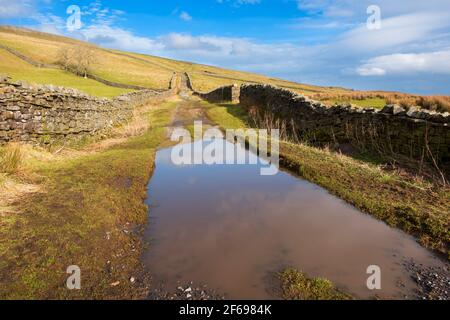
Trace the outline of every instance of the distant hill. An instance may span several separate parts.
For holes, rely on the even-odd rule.
[[[91,68],[93,74],[104,79],[120,83],[128,84],[157,89],[162,89],[166,87],[174,71],[190,73],[196,89],[203,91],[212,90],[219,86],[236,83],[238,84],[248,82],[267,83],[300,91],[313,93],[317,92],[342,91],[338,88],[332,89],[306,85],[282,80],[251,73],[235,71],[209,66],[186,62],[178,61],[147,55],[104,49],[92,44],[69,38],[35,31],[16,27],[0,26],[0,44],[15,50],[23,55],[43,64],[57,64],[60,50],[67,47],[86,46],[93,50],[95,63]],[[44,70],[47,68],[38,68],[39,72],[19,58],[0,48],[0,72],[7,73],[14,78],[39,83],[47,83],[67,85],[72,81],[74,87],[84,90],[86,86],[78,80],[73,79],[70,74],[63,75],[60,70]]]
[[[130,89],[113,87],[92,79],[86,79],[63,70],[47,66],[58,64],[62,51],[72,48],[88,48],[92,55],[93,62],[89,69],[94,78],[99,78],[114,83],[154,89],[166,89],[168,85],[173,72],[188,72],[192,78],[195,89],[201,91],[210,91],[220,86],[233,84],[252,83],[267,83],[295,91],[306,95],[329,104],[346,102],[363,107],[381,108],[387,103],[399,103],[405,105],[419,105],[429,109],[450,110],[450,97],[422,97],[392,92],[370,91],[357,91],[335,87],[324,87],[302,84],[257,74],[174,60],[153,56],[101,48],[93,44],[61,36],[39,32],[22,28],[7,26],[0,26],[0,74],[7,74],[15,80],[25,80],[32,83],[45,84],[51,84],[75,88],[92,95],[104,97],[113,97],[131,91]],[[44,66],[37,67],[25,61],[24,57]]]

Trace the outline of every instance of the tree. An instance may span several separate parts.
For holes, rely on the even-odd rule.
[[[64,69],[78,75],[86,78],[90,70],[91,65],[93,64],[95,59],[94,54],[92,49],[86,46],[79,45],[74,47],[65,47],[60,50],[58,57],[58,64]]]

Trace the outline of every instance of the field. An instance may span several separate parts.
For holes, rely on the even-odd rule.
[[[12,54],[0,48],[0,74],[7,74],[14,80],[25,80],[31,83],[44,84],[51,84],[61,86],[74,88],[91,95],[99,97],[105,97],[109,98],[132,91],[131,90],[116,88],[108,86],[93,80],[80,77],[68,72],[56,69],[39,68],[31,65]]]
[[[116,53],[83,43],[68,39],[35,32],[18,31],[17,29],[0,28],[0,44],[5,45],[38,62],[46,64],[57,64],[61,48],[80,46],[88,46],[93,53],[92,74],[107,80],[124,84],[134,85],[157,89],[166,89],[172,76],[172,72],[166,69],[154,65],[150,65],[142,61],[117,54]]]
[[[331,104],[338,102],[350,102],[361,107],[370,107],[381,108],[386,100],[378,98],[372,99],[373,93],[362,93],[364,98],[356,99],[341,98],[350,95],[354,95],[356,91],[333,87],[322,87],[297,83],[246,72],[236,71],[210,66],[174,60],[141,54],[123,52],[115,50],[106,50],[90,44],[67,38],[13,27],[0,27],[0,43],[39,63],[55,65],[60,59],[61,52],[64,48],[87,47],[92,52],[93,60],[90,73],[106,80],[118,83],[158,89],[166,89],[173,72],[188,72],[193,80],[195,89],[204,92],[211,91],[222,85],[250,83],[266,83],[292,90],[299,93],[314,97]],[[89,94],[98,96],[111,97],[127,92],[127,90],[107,87],[94,81],[78,78],[68,73],[57,70],[42,68],[34,68],[20,59],[3,50],[0,50],[0,74],[5,73],[16,79],[25,80],[34,83],[46,84],[50,83],[79,89]]]
[[[247,72],[229,70],[217,67],[174,60],[142,54],[132,53],[105,49],[73,39],[17,28],[0,26],[0,43],[39,63],[53,65],[59,62],[62,49],[67,48],[87,47],[92,53],[93,64],[90,68],[90,73],[103,79],[121,84],[133,85],[155,89],[166,89],[173,72],[186,72],[190,74],[195,90],[203,92],[211,91],[220,86],[235,84],[252,83],[266,83],[291,90],[330,105],[337,103],[351,104],[360,107],[382,109],[386,103],[393,103],[408,107],[412,105],[417,105],[430,110],[450,111],[450,97],[435,96],[425,97],[393,92],[369,91],[358,91],[337,87],[323,87],[298,83]],[[15,79],[25,80],[33,83],[52,84],[76,88],[89,94],[104,97],[112,97],[128,92],[127,90],[108,87],[95,81],[78,78],[68,73],[53,69],[35,68],[4,50],[0,50],[0,74],[7,73]]]

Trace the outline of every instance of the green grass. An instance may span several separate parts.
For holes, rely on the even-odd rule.
[[[369,108],[381,109],[385,107],[386,105],[386,101],[385,99],[377,98],[369,98],[371,99],[357,100],[352,100],[351,103],[356,105],[360,107]]]
[[[93,96],[110,98],[133,91],[131,90],[123,89],[111,87],[90,79],[85,79],[64,71],[55,69],[37,68],[23,61],[17,57],[9,53],[2,49],[0,49],[0,74],[6,74],[12,77],[13,80],[24,80],[31,83],[40,84],[49,84],[71,88],[74,88]]]
[[[287,269],[279,274],[279,278],[281,285],[281,289],[282,297],[287,300],[350,300],[352,297],[335,288],[331,281],[323,278],[308,278],[305,274],[294,269]]]
[[[386,100],[381,98],[366,98],[368,99],[360,100],[352,100],[346,101],[342,100],[324,101],[333,104],[337,104],[350,103],[359,107],[364,108],[371,108],[380,109],[384,108],[385,105],[386,107]]]
[[[226,129],[235,129],[246,128],[247,124],[246,119],[247,119],[247,115],[245,111],[237,105],[233,104],[213,104],[202,100],[201,105],[206,109],[206,113],[209,119]]]
[[[61,48],[81,45],[88,46],[93,50],[94,58],[91,73],[108,80],[121,83],[137,85],[157,89],[167,88],[173,71],[182,72],[188,72],[193,78],[195,89],[201,91],[210,91],[224,85],[248,83],[266,83],[298,91],[302,93],[331,92],[349,92],[349,90],[338,88],[322,87],[297,83],[280,79],[273,78],[258,74],[241,71],[230,70],[218,67],[179,61],[141,54],[123,52],[116,50],[107,50],[72,39],[23,29],[0,27],[0,42],[41,63],[54,64],[58,61],[58,54]]]
[[[148,210],[144,203],[146,196],[146,186],[153,170],[156,149],[167,139],[166,126],[170,121],[174,103],[165,103],[144,115],[150,122],[150,130],[144,134],[95,152],[58,158],[50,161],[44,157],[36,157],[28,162],[28,169],[36,174],[35,183],[39,184],[42,192],[27,196],[21,203],[20,214],[8,214],[0,225],[0,299],[95,299],[124,298],[129,299],[139,297],[136,288],[129,282],[130,276],[139,277],[141,245],[139,232],[133,234],[133,230],[139,230],[147,221]],[[78,265],[82,271],[82,291],[70,291],[65,288],[66,268],[71,265]],[[110,286],[117,281],[121,281],[117,287]]]
[[[386,104],[386,100],[381,98],[367,98],[362,100],[352,99],[342,100],[344,99],[328,99],[320,100],[324,103],[329,105],[340,104],[344,104],[351,103],[351,104],[361,108],[366,108],[383,109]]]
[[[36,61],[47,64],[57,64],[61,48],[77,46],[86,46],[90,48],[93,58],[93,62],[90,68],[90,72],[95,75],[110,81],[126,84],[134,85],[156,89],[167,89],[173,72],[156,65],[150,65],[144,62],[106,50],[90,44],[84,43],[70,39],[33,32],[23,32],[0,27],[0,43],[5,45]],[[3,53],[0,57],[3,58]]]
[[[280,145],[280,161],[282,166],[305,179],[321,186],[364,212],[368,213],[390,225],[417,237],[419,242],[425,247],[433,249],[449,257],[450,233],[448,226],[448,215],[450,211],[450,188],[438,185],[407,175],[386,171],[380,168],[379,163],[380,159],[365,161],[336,153],[302,144],[283,142]],[[216,105],[204,103],[209,118],[225,129],[245,128],[247,124],[245,113],[239,105]]]

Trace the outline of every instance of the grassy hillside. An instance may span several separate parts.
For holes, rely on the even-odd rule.
[[[61,37],[14,28],[0,27],[0,43],[9,47],[38,62],[46,64],[57,64],[60,52],[64,48],[76,46],[89,46],[92,50],[94,62],[91,67],[92,74],[107,80],[115,82],[157,89],[166,89],[170,81],[172,74],[170,70],[143,62],[132,58],[117,54],[111,51],[105,50],[92,45]]]
[[[87,47],[92,53],[93,62],[90,67],[90,73],[103,79],[121,84],[133,85],[155,89],[166,89],[173,72],[188,72],[193,80],[194,88],[199,91],[207,92],[224,85],[248,83],[266,83],[292,90],[328,104],[341,103],[349,103],[366,108],[381,108],[387,103],[397,103],[405,106],[418,105],[428,109],[443,111],[450,111],[450,97],[423,97],[392,92],[366,91],[357,91],[336,87],[322,87],[297,83],[246,72],[236,71],[210,66],[174,60],[141,54],[104,49],[94,45],[69,38],[13,27],[0,26],[0,44],[4,45],[37,62],[44,64],[57,64],[60,59],[62,50],[77,47]],[[0,50],[0,73],[6,73],[15,78],[37,83],[48,83],[76,88],[92,95],[110,97],[127,92],[127,90],[112,88],[91,80],[82,79],[61,71],[42,68],[38,69],[31,66],[4,50]]]
[[[202,91],[209,91],[223,85],[247,83],[267,83],[295,90],[302,93],[346,92],[347,90],[336,88],[325,88],[300,84],[250,73],[230,70],[216,67],[173,60],[141,54],[123,52],[115,50],[107,50],[81,41],[54,35],[13,27],[0,26],[0,43],[40,63],[47,64],[57,64],[62,49],[78,46],[87,46],[92,50],[94,57],[91,73],[104,79],[115,82],[140,86],[157,89],[162,89],[166,88],[174,71],[191,73],[196,89]],[[52,79],[45,78],[39,79],[34,76],[27,76],[26,72],[20,72],[25,68],[22,62],[13,60],[9,53],[2,50],[0,54],[0,58],[13,62],[8,69],[1,65],[0,72],[11,74],[16,79],[19,75],[25,80],[40,83],[48,83]],[[71,86],[82,89],[76,82]],[[47,73],[46,69],[40,69]],[[13,69],[17,65],[17,70]]]
[[[111,87],[90,79],[86,79],[64,71],[55,69],[38,68],[31,65],[12,54],[0,48],[0,74],[6,74],[10,76],[15,80],[25,80],[32,83],[45,84],[51,84],[59,86],[70,87],[78,89],[93,96],[104,97],[112,97],[132,91],[130,90]]]

